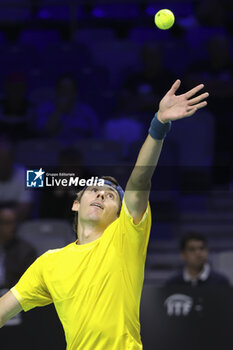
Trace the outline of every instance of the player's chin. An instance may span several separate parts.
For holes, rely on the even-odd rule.
[[[89,212],[92,214],[97,214],[97,215],[101,214],[101,216],[104,212],[104,209],[94,206],[89,207],[91,208]]]
[[[89,213],[88,218],[94,220],[99,220],[103,218],[104,214],[104,213],[100,211],[97,211]]]

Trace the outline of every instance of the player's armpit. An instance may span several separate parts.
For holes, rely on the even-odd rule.
[[[142,191],[127,190],[127,187],[125,193],[124,199],[125,197],[125,203],[130,214],[133,218],[133,222],[137,225],[141,220],[146,210],[148,202],[149,196],[149,191]]]
[[[15,316],[17,314],[22,311],[22,308],[20,304],[11,291],[8,291],[7,293],[3,295],[0,299],[0,328],[11,318]]]

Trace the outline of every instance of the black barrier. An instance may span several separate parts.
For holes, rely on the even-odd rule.
[[[141,331],[143,346],[143,350],[233,350],[233,289],[216,287],[212,288],[201,287],[199,288],[157,288],[153,285],[145,284],[143,289],[140,314],[141,324]],[[65,350],[66,347],[63,330],[53,305],[34,309],[26,313],[20,313],[19,316],[13,319],[6,325],[0,329],[0,350],[13,350],[17,349],[30,350]]]
[[[65,350],[66,346],[63,329],[53,305],[50,305],[45,307],[39,307],[26,312],[21,312],[19,317],[14,318],[6,323],[4,327],[0,329],[0,350],[16,350],[14,349],[23,350]]]
[[[141,305],[141,331],[143,346],[144,350],[221,350],[233,350],[233,289],[229,287],[208,287],[191,288],[185,287],[161,288],[157,288],[153,285],[145,284],[143,289]]]

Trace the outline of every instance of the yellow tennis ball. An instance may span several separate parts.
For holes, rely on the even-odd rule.
[[[168,9],[163,9],[159,11],[155,14],[154,20],[156,25],[159,29],[166,30],[172,27],[175,21],[175,17],[173,13],[173,12]]]

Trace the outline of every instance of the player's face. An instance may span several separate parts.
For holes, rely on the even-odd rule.
[[[80,201],[79,208],[78,206],[79,219],[83,221],[89,221],[95,222],[102,225],[106,227],[110,224],[117,219],[120,205],[120,199],[118,194],[116,190],[115,190],[110,186],[104,185],[106,186],[91,186],[86,189],[83,194]]]
[[[195,269],[201,269],[206,262],[208,257],[208,250],[204,242],[196,240],[191,240],[187,242],[185,249],[182,253],[182,256],[187,265],[188,266]]]

